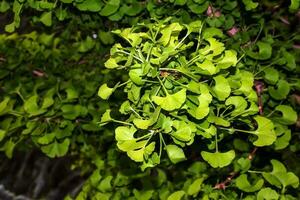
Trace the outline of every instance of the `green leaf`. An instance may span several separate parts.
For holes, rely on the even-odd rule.
[[[224,44],[218,41],[217,39],[213,38],[207,38],[209,39],[205,39],[209,42],[209,46],[208,44],[205,48],[199,50],[200,53],[204,55],[206,55],[211,54],[207,57],[212,59],[214,55],[215,56],[220,55],[225,49]]]
[[[289,10],[293,12],[294,12],[298,10],[300,6],[300,0],[291,0],[291,5],[290,3]]]
[[[259,4],[260,3],[254,2],[251,0],[242,0],[242,1],[246,7],[246,9],[247,11],[255,9]]]
[[[100,10],[100,15],[103,16],[108,16],[114,14],[119,8],[120,4],[120,0],[111,0],[107,1],[105,5],[101,11]]]
[[[278,117],[274,118],[277,122],[286,125],[291,125],[296,123],[298,118],[297,113],[291,106],[285,105],[279,105],[275,107],[275,110],[280,112],[282,115],[282,117]]]
[[[55,141],[52,143],[41,147],[42,152],[44,153],[51,158],[64,156],[67,152],[69,148],[70,143],[70,139],[66,138],[62,143],[57,142],[59,141]]]
[[[225,104],[226,106],[233,105],[234,105],[234,109],[231,113],[232,117],[233,116],[243,113],[246,110],[247,106],[247,102],[244,97],[240,96],[230,96],[230,97],[226,99]]]
[[[233,50],[225,50],[225,54],[219,62],[218,60],[218,63],[216,67],[220,69],[226,69],[233,66],[236,66],[237,62],[237,52]]]
[[[260,190],[264,183],[264,180],[262,179],[258,179],[254,185],[251,185],[249,182],[246,174],[243,174],[239,176],[236,180],[236,186],[241,190],[247,192],[254,192],[258,190]]]
[[[223,75],[219,75],[213,78],[215,81],[215,86],[212,88],[215,95],[218,99],[218,100],[223,101],[230,95],[231,89],[227,79],[222,76]]]
[[[186,89],[182,89],[176,93],[169,95],[171,94],[166,94],[166,96],[165,97],[153,96],[152,95],[152,100],[163,109],[168,111],[172,111],[176,109],[179,109],[184,103],[186,99]]]
[[[73,120],[74,119],[75,119],[80,116],[86,116],[87,112],[88,112],[87,108],[80,105],[79,104],[75,105],[70,104],[66,104],[61,107],[62,114],[64,118]]]
[[[270,58],[271,58],[272,54],[272,46],[268,43],[260,41],[257,42],[257,47],[259,48],[259,52],[250,52],[252,51],[247,52],[248,56],[255,59],[260,60],[266,60]]]
[[[106,68],[111,69],[117,68],[119,65],[117,63],[116,59],[115,59],[111,57],[104,63],[104,64]]]
[[[78,51],[83,53],[88,51],[92,49],[95,45],[95,41],[89,36],[87,36],[87,38],[79,43]]]
[[[258,126],[257,130],[252,132],[252,134],[255,134],[258,138],[252,143],[256,146],[267,146],[273,144],[276,140],[276,134],[274,130],[274,126],[271,120],[261,116],[257,116],[255,117],[254,118],[258,125]]]
[[[268,68],[264,69],[264,80],[268,83],[273,85],[276,84],[279,79],[279,73],[276,69],[272,68]]]
[[[52,13],[50,10],[49,12],[45,12],[41,15],[40,20],[43,24],[47,26],[51,26],[52,24]]]
[[[6,134],[6,131],[1,129],[0,130],[0,142],[3,140]]]
[[[280,124],[276,124],[275,126],[275,130],[277,137],[277,138],[274,144],[275,146],[275,150],[280,150],[286,148],[288,146],[291,139],[291,130],[286,126]]]
[[[54,141],[55,137],[55,133],[46,133],[45,135],[39,138],[37,139],[39,140],[37,140],[39,144],[45,145],[50,143]]]
[[[9,3],[8,3],[4,0],[2,2],[1,0],[0,7],[0,12],[4,13],[9,10],[10,6]]]
[[[223,38],[224,36],[224,35],[221,29],[220,29],[213,27],[207,27],[203,32],[203,38],[206,39],[210,38],[215,37]]]
[[[102,85],[101,85],[98,91],[98,96],[105,100],[107,100],[113,92],[114,90],[114,88],[109,88],[106,83]]]
[[[131,140],[135,139],[134,136],[133,136],[136,131],[137,130],[133,127],[127,128],[129,127],[124,126],[120,126],[115,129],[115,139],[118,141],[122,141]]]
[[[289,94],[290,90],[290,86],[288,82],[285,80],[282,79],[277,82],[276,88],[272,87],[268,87],[268,91],[272,98],[274,98],[276,100],[281,100],[286,99],[288,94]]]
[[[190,114],[197,119],[202,119],[208,115],[209,113],[209,104],[210,104],[212,100],[212,96],[209,91],[208,86],[207,86],[203,84],[198,85],[198,86],[200,89],[201,94],[200,95],[197,99],[198,99],[199,104],[197,108],[192,108],[188,109],[188,113]]]
[[[234,150],[230,150],[230,151],[222,153],[221,152],[217,152],[211,153],[212,152],[201,151],[201,155],[203,159],[209,163],[213,168],[217,168],[219,167],[221,168],[229,165],[235,157],[235,152]]]
[[[100,123],[104,125],[111,121],[112,121],[112,119],[110,115],[111,110],[109,109],[107,109],[104,114],[103,114],[101,118]]]
[[[183,26],[178,23],[171,23],[171,24],[163,28],[161,31],[162,36],[161,37],[159,40],[159,42],[163,44],[165,46],[167,46],[169,44],[172,34],[178,35],[179,33],[183,28]]]
[[[2,148],[0,149],[5,151],[5,155],[9,158],[12,158],[13,156],[13,152],[16,145],[16,143],[12,141],[12,139],[9,140],[5,142],[5,144],[1,147]]]
[[[83,11],[87,11],[96,12],[100,11],[103,5],[102,1],[96,0],[83,0],[85,1],[81,1],[81,3],[76,3],[76,7],[80,10]]]
[[[47,111],[44,109],[39,108],[38,103],[37,105],[38,97],[39,96],[35,95],[33,96],[32,96],[24,102],[24,109],[28,114],[29,112],[30,116],[34,116],[39,115]]]
[[[54,96],[55,90],[53,87],[52,89],[48,90],[44,97],[43,102],[41,108],[42,109],[46,109],[53,105],[54,103],[53,94]]]
[[[109,192],[113,189],[112,188],[111,182],[114,177],[112,176],[108,176],[106,177],[102,180],[101,181],[99,185],[97,186],[97,190],[98,189],[103,192]]]
[[[7,107],[10,100],[10,98],[8,97],[4,97],[3,101],[0,102],[0,117],[1,115],[1,114],[5,112],[5,110]]]
[[[168,196],[167,200],[181,200],[182,198],[185,194],[185,192],[181,190],[179,191],[173,192],[172,194]]]
[[[288,186],[292,186],[293,188],[297,188],[299,185],[299,179],[295,174],[291,172],[287,172],[286,168],[285,167],[282,163],[278,161],[273,159],[272,161],[271,159],[271,163],[273,167],[273,168],[272,172],[265,172],[263,173],[263,177],[271,184],[279,188],[283,188],[284,189]]]
[[[194,0],[187,0],[187,5],[190,10],[194,13],[197,14],[201,14],[206,11],[209,5],[209,2],[206,1],[206,2],[202,4],[198,4],[193,1]]]
[[[188,195],[195,196],[193,197],[198,196],[196,195],[200,192],[202,184],[204,180],[204,178],[200,177],[202,178],[197,178],[196,181],[195,179],[191,185],[190,184],[187,191]]]
[[[14,32],[16,27],[16,23],[14,22],[13,22],[10,24],[5,25],[5,31],[10,33]]]
[[[211,61],[206,59],[203,63],[196,62],[197,67],[204,71],[200,71],[199,73],[201,74],[208,75],[213,75],[217,73],[218,72],[216,67]]]
[[[187,142],[191,140],[192,138],[193,127],[192,127],[186,123],[182,121],[175,121],[173,124],[174,128],[175,126],[177,130],[175,132],[171,133],[171,136],[175,138],[180,141],[185,142]]]
[[[151,115],[149,119],[145,120],[136,118],[133,120],[134,125],[138,128],[141,129],[148,129],[148,127],[153,125],[153,124],[157,122],[160,112],[160,107],[156,108],[155,112]]]
[[[279,197],[278,193],[274,190],[268,187],[266,188],[264,188],[260,190],[257,194],[257,200],[278,200],[279,198]]]
[[[175,164],[182,161],[186,160],[185,154],[184,154],[183,150],[179,147],[175,145],[169,145],[165,146],[165,148],[167,152],[169,158],[173,164]]]
[[[134,197],[135,195],[136,200],[151,200],[152,198],[152,196],[154,192],[154,190],[144,190],[138,191],[140,190],[133,189]]]

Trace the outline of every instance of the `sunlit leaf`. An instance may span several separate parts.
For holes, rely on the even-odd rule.
[[[296,123],[298,117],[296,112],[291,106],[285,105],[279,105],[275,107],[275,110],[281,113],[283,115],[280,117],[276,117],[275,120],[279,123],[286,125],[291,125],[295,123]]]
[[[175,145],[167,145],[165,148],[167,152],[169,158],[171,162],[175,164],[182,161],[186,160],[185,154],[184,154],[183,150],[179,147]]]
[[[203,159],[209,163],[213,168],[217,168],[219,167],[221,168],[229,165],[235,157],[235,151],[233,150],[228,151],[223,153],[222,152],[218,152],[210,153],[212,152],[201,151],[201,155]]]
[[[230,94],[231,90],[230,86],[226,78],[225,78],[221,75],[219,75],[213,78],[215,81],[215,86],[212,88],[214,92],[216,97],[221,101],[225,100]]]
[[[271,184],[279,188],[285,188],[288,186],[292,186],[293,188],[297,188],[299,185],[299,179],[295,174],[291,172],[287,172],[287,171],[284,165],[280,162],[276,160],[271,160],[271,165],[272,163],[273,168],[272,172],[265,172],[263,173],[263,177]]]
[[[153,96],[152,95],[152,100],[163,109],[168,111],[172,111],[173,110],[178,109],[182,106],[186,99],[186,89],[183,89],[175,93],[170,95],[171,94],[166,94],[166,96],[165,97]]]
[[[264,146],[271,145],[276,139],[276,134],[274,130],[274,126],[271,120],[261,116],[258,116],[254,117],[258,125],[258,126],[257,130],[252,132],[254,134],[257,136],[257,140],[256,140],[252,143],[256,146]]]

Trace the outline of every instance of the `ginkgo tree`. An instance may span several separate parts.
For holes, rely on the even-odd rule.
[[[115,131],[119,149],[126,152],[131,159],[143,163],[143,168],[153,166],[159,163],[162,155],[162,150],[165,149],[170,160],[174,163],[185,160],[184,147],[208,138],[208,144],[215,143],[216,152],[212,153],[203,149],[201,156],[213,167],[223,167],[229,165],[235,157],[235,153],[232,149],[223,153],[218,151],[218,143],[223,141],[218,139],[218,134],[248,133],[250,138],[253,134],[258,138],[253,140],[254,146],[265,146],[272,145],[276,140],[273,122],[263,116],[258,116],[257,96],[253,88],[253,74],[243,67],[243,63],[238,63],[239,58],[236,51],[231,49],[225,49],[224,45],[214,34],[215,30],[209,34],[210,29],[204,29],[205,24],[201,21],[196,21],[189,24],[181,24],[167,20],[163,23],[142,24],[132,28],[113,31],[127,42],[115,44],[111,50],[111,56],[104,65],[111,70],[123,70],[128,72],[128,79],[123,83],[118,83],[111,89],[106,82],[100,87],[98,93],[101,98],[108,99],[116,88],[123,86],[129,98],[120,106],[120,112],[130,116],[126,121],[116,121],[124,125],[117,127]],[[238,121],[244,122],[251,130],[240,130],[233,125]],[[106,124],[109,117],[103,117],[99,124]],[[248,123],[254,120],[257,122],[257,129]],[[246,80],[241,77],[246,73],[251,74]],[[240,81],[232,82],[238,78]],[[162,35],[157,35],[159,30]]]

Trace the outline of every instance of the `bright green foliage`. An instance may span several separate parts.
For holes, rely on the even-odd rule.
[[[275,200],[279,199],[279,197],[278,193],[274,190],[271,190],[273,189],[266,187],[268,188],[264,188],[259,191],[257,195],[257,199],[260,200]]]
[[[201,155],[205,161],[207,161],[211,166],[215,168],[219,167],[221,168],[226,166],[230,164],[235,157],[235,152],[232,150],[231,150],[227,152],[217,152],[213,153],[204,151],[201,152]]]
[[[258,126],[257,130],[252,133],[258,137],[257,139],[253,144],[257,146],[261,146],[270,145],[276,140],[276,135],[274,130],[274,126],[272,122],[268,119],[264,117],[258,116],[257,116],[253,119],[255,119],[258,125]]]
[[[167,93],[165,97],[153,96],[152,97],[153,102],[160,106],[163,109],[168,111],[172,111],[181,107],[185,101],[186,99],[186,90],[184,89],[180,90],[180,91],[170,95],[170,94]]]
[[[16,151],[39,149],[49,157],[73,156],[72,168],[80,171],[83,178],[88,177],[77,195],[70,194],[64,199],[115,199],[136,199],[140,200],[155,199],[215,199],[299,199],[299,149],[298,124],[300,82],[299,77],[299,28],[297,24],[297,13],[299,9],[299,0],[281,1],[228,0],[224,1],[190,0],[139,1],[135,0],[68,0],[48,1],[1,0],[0,5],[0,67],[0,151],[11,159]],[[219,184],[225,181],[226,190],[222,190]]]
[[[279,188],[282,188],[282,191],[285,191],[285,189],[287,186],[291,186],[295,188],[297,188],[299,185],[299,179],[295,174],[291,172],[287,172],[287,171],[284,165],[280,162],[276,160],[271,160],[271,161],[273,168],[272,172],[265,172],[263,173],[263,177],[271,184]]]
[[[168,145],[165,147],[169,158],[171,161],[171,162],[175,164],[181,161],[186,160],[186,158],[182,149],[179,147],[175,145]]]
[[[247,175],[245,174],[243,174],[239,176],[236,180],[236,186],[243,191],[248,192],[254,192],[261,189],[264,183],[264,180],[262,179],[260,179],[253,185],[250,184],[247,178]]]

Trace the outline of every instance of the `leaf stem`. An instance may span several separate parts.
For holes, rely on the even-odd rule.
[[[169,94],[167,90],[159,77],[160,76],[157,76],[158,80],[159,80],[160,84],[162,87],[166,95],[170,95]]]
[[[112,121],[118,123],[126,125],[133,126],[133,124],[126,122],[113,119],[112,120]]]

